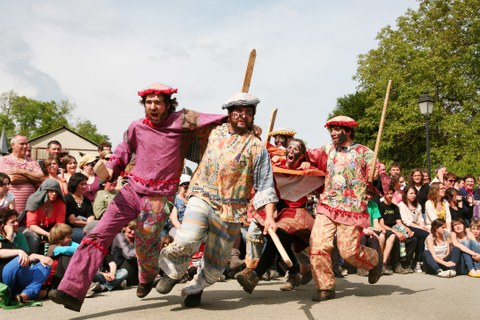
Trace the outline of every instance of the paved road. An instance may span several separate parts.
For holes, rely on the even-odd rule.
[[[187,309],[182,306],[183,299],[180,295],[180,290],[184,285],[177,285],[169,295],[161,296],[154,290],[144,300],[136,299],[134,288],[103,294],[86,300],[80,313],[70,311],[50,301],[44,301],[42,307],[27,307],[15,310],[0,310],[0,319],[32,320],[81,319],[173,319],[178,320],[191,319],[198,320],[231,319],[235,320],[248,319],[287,319],[291,320],[308,319],[383,319],[391,320],[398,319],[480,319],[480,304],[478,299],[480,292],[480,280],[464,276],[448,279],[422,274],[383,276],[376,285],[368,285],[367,278],[349,275],[344,279],[339,279],[337,283],[337,299],[317,303],[311,302],[312,282],[291,292],[281,292],[279,288],[284,279],[267,282],[261,282],[251,296],[245,293],[235,280],[215,284],[204,292],[201,308]]]

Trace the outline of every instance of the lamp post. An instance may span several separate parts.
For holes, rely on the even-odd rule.
[[[429,120],[431,113],[432,115],[434,104],[434,98],[427,94],[424,94],[419,97],[418,101],[419,107],[421,113],[425,118],[426,141],[426,147],[427,167],[428,173],[430,176],[431,172],[430,156],[429,133]]]

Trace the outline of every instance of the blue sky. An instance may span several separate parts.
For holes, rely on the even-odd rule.
[[[257,49],[257,58],[250,91],[261,99],[255,122],[266,130],[272,109],[279,108],[276,126],[294,129],[298,132],[297,137],[305,139],[308,147],[316,147],[329,142],[329,134],[323,127],[328,115],[334,108],[338,97],[354,92],[357,84],[351,78],[356,73],[358,55],[376,47],[375,35],[386,25],[395,25],[396,19],[410,8],[416,10],[419,2],[412,0],[356,0],[332,1],[317,0],[265,1],[210,1],[135,1],[91,0],[66,1],[0,0],[0,93],[14,89],[18,94],[41,100],[68,100],[76,105],[75,118],[93,121],[101,134],[107,134],[115,146],[121,139],[122,134],[132,120],[143,117],[144,111],[138,104],[137,92],[152,82],[161,82],[180,88],[177,96],[180,106],[206,112],[223,113],[220,106],[224,100],[241,89],[248,55],[252,48]]]

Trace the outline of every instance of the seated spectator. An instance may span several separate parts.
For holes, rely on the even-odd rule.
[[[390,185],[392,185],[393,186],[395,191],[393,196],[392,203],[396,205],[402,201],[403,193],[402,188],[401,190],[400,176],[398,175],[394,175],[390,177]]]
[[[450,172],[446,173],[444,180],[444,182],[443,182],[446,188],[446,189],[453,188],[454,188],[456,179],[458,177],[453,173]]]
[[[66,212],[65,201],[58,181],[54,179],[46,179],[40,186],[38,190],[31,195],[27,201],[26,207],[27,227],[24,232],[24,233],[32,253],[40,253],[40,247],[42,242],[48,242],[49,230],[57,223],[65,223],[65,216]]]
[[[421,211],[421,207],[417,200],[417,192],[416,188],[412,186],[408,186],[403,196],[403,201],[398,204],[402,221],[413,233],[413,237],[417,239],[415,254],[412,265],[415,272],[421,273],[422,271],[421,263],[423,260],[423,254],[425,246],[425,239],[429,234],[429,230],[426,226]]]
[[[7,208],[11,209],[15,209],[15,195],[11,192],[9,192],[9,188],[11,184],[10,178],[6,173],[0,172],[0,209],[3,209]]]
[[[465,181],[463,177],[458,177],[455,179],[455,183],[454,188],[457,190],[459,190],[464,187],[465,183]]]
[[[460,251],[457,247],[452,247],[450,239],[446,235],[446,222],[442,219],[436,219],[432,221],[431,228],[431,233],[426,240],[426,246],[424,254],[424,268],[427,273],[437,275],[443,278],[448,278],[456,276],[456,268],[460,259]]]
[[[466,223],[462,219],[458,218],[452,218],[452,225],[453,231],[451,234],[451,239],[453,246],[457,247],[461,251],[461,255],[466,267],[468,276],[476,278],[480,278],[480,247],[474,236],[471,231],[466,228]]]
[[[458,190],[454,188],[448,188],[446,191],[445,197],[448,202],[449,206],[449,209],[452,221],[456,218],[459,218],[463,220],[465,211],[464,210],[463,198],[459,191],[460,190]],[[467,211],[472,211],[473,213],[473,206],[469,206]],[[471,217],[472,213],[466,214]]]
[[[24,234],[19,231],[18,213],[13,209],[4,208],[0,209],[3,213],[2,214],[4,221],[3,220],[4,227],[0,233],[0,240],[6,239],[13,243],[17,248],[22,250],[27,253],[31,253],[29,246]]]
[[[473,207],[475,203],[475,200],[480,200],[480,198],[475,198],[475,179],[473,175],[469,174],[470,175],[465,176],[465,182],[464,187],[459,190],[459,191],[463,198],[463,218],[467,224],[468,225],[469,224],[471,219],[472,219],[471,213],[472,213],[471,207]]]
[[[45,285],[50,289],[56,289],[62,279],[70,261],[71,257],[79,245],[78,243],[72,241],[72,228],[68,225],[64,223],[59,223],[52,227],[49,237],[49,246],[47,256],[53,259],[53,264],[51,270],[49,279],[46,281]]]
[[[176,232],[181,226],[181,224],[186,207],[186,195],[189,185],[191,177],[189,175],[181,174],[178,192],[176,196],[175,195],[174,207],[170,216],[167,224],[169,229],[169,234],[174,237]]]
[[[440,218],[446,221],[447,229],[449,232],[451,229],[451,216],[448,201],[444,199],[446,192],[445,186],[441,183],[436,182],[431,184],[428,196],[428,199],[425,206],[426,216],[426,221],[425,219],[426,226],[430,228],[433,221]]]
[[[422,175],[423,183],[426,184],[430,184],[431,181],[429,172],[425,169],[422,170]]]
[[[42,298],[46,296],[46,291],[41,292],[42,283],[47,279],[52,263],[52,259],[38,254],[33,253],[29,255],[24,251],[18,248],[9,240],[5,238],[0,241],[0,281],[8,286],[11,294],[15,298],[18,303],[23,303],[36,298]],[[8,233],[5,228],[9,209],[0,210],[0,234]]]
[[[114,240],[112,246],[111,250],[113,258],[116,263],[118,267],[128,270],[128,275],[126,279],[128,286],[134,285],[138,285],[139,282],[138,277],[138,265],[135,250],[135,237],[136,221],[132,220],[127,226],[123,228],[122,232],[117,235]]]
[[[66,207],[66,223],[72,227],[72,238],[74,242],[80,243],[84,236],[83,229],[87,224],[95,219],[93,212],[91,201],[83,195],[87,188],[87,177],[81,173],[75,173],[68,182],[69,194],[65,195]]]
[[[429,188],[429,183],[425,183],[423,179],[422,170],[417,168],[412,170],[409,176],[408,182],[408,186],[412,186],[416,189],[417,193],[416,201],[420,204],[421,208],[422,216],[424,216],[425,208],[425,203],[427,200]]]
[[[67,183],[67,187],[71,176],[77,172],[77,163],[76,158],[70,155],[65,155],[62,160],[62,164],[61,164],[63,169],[62,172],[62,176],[66,183]]]
[[[87,154],[83,156],[79,163],[79,167],[82,173],[88,178],[87,183],[87,187],[84,192],[84,196],[93,203],[96,194],[100,189],[100,180],[98,176],[96,176],[93,169],[97,161],[96,157]]]
[[[117,184],[116,180],[112,182],[106,181],[102,181],[101,185],[103,189],[98,191],[93,204],[93,209],[94,215],[97,220],[100,220],[103,214],[106,210],[108,206],[113,199],[119,192],[116,188]]]
[[[394,205],[392,201],[395,190],[394,186],[390,185],[384,197],[384,200],[380,203],[379,208],[381,213],[381,217],[379,221],[381,227],[387,231],[386,236],[388,239],[392,233],[396,236],[394,245],[392,249],[390,263],[395,273],[405,274],[408,273],[413,273],[413,271],[410,267],[414,256],[417,240],[413,235],[414,233],[408,227],[403,224],[398,206]],[[384,252],[384,255],[387,255],[388,260],[388,252]]]
[[[44,161],[45,167],[47,172],[46,179],[53,179],[57,180],[60,185],[62,194],[67,194],[68,192],[68,186],[65,179],[58,175],[59,165],[58,158],[51,156]]]
[[[102,264],[96,273],[94,277],[93,282],[88,291],[85,298],[93,297],[94,295],[103,291],[111,291],[117,289],[125,289],[127,285],[126,279],[128,275],[128,271],[118,266],[113,258],[110,247],[110,249],[106,256],[105,256]],[[93,221],[86,226],[84,230],[85,234],[86,235],[93,231],[98,222],[99,221]]]
[[[387,252],[387,255],[383,255],[383,264],[382,271],[383,275],[391,275],[394,273],[386,267],[388,257],[394,244],[395,239],[395,235],[392,233],[388,239],[386,239],[386,230],[382,228],[379,222],[381,215],[379,208],[376,202],[373,201],[374,193],[372,190],[367,190],[367,201],[368,199],[367,207],[370,218],[370,227],[363,230],[363,234],[359,242],[363,245],[369,245],[375,236],[381,248],[382,252]],[[357,268],[357,275],[364,276],[368,276],[368,271],[364,269]]]

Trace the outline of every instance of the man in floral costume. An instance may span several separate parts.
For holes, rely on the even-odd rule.
[[[265,233],[268,228],[277,229],[273,217],[275,204],[278,200],[275,191],[270,159],[266,149],[254,131],[253,121],[259,99],[249,93],[239,93],[229,98],[222,107],[228,110],[228,122],[211,131],[207,148],[199,165],[190,183],[188,194],[188,202],[181,228],[177,233],[175,240],[172,244],[163,249],[160,255],[160,266],[167,275],[161,278],[156,288],[158,292],[164,294],[169,293],[186,272],[190,258],[197,250],[202,242],[205,241],[203,263],[194,278],[182,291],[182,295],[186,297],[184,303],[186,307],[200,306],[203,289],[211,285],[219,279],[228,264],[234,242],[240,232],[241,226],[247,215],[247,206],[254,188],[253,204],[256,209],[265,208],[266,213],[265,224]]]
[[[139,266],[139,284],[137,288],[137,296],[143,298],[151,291],[155,276],[159,273],[158,258],[160,250],[160,235],[171,209],[169,203],[173,201],[180,179],[187,150],[193,151],[192,141],[206,144],[208,132],[226,119],[221,115],[208,115],[185,109],[176,112],[177,101],[172,96],[178,89],[156,83],[137,94],[142,98],[140,102],[145,110],[145,118],[133,121],[125,133],[123,141],[118,145],[107,163],[107,168],[111,179],[115,180],[135,156],[135,166],[128,174],[128,182],[110,204],[95,229],[83,239],[71,261],[63,279],[57,290],[50,291],[49,296],[53,301],[75,311],[79,311],[95,274],[116,235],[131,221],[137,219],[135,234],[135,249]]]
[[[335,279],[332,267],[331,253],[333,248],[334,237],[336,234],[339,253],[347,262],[356,267],[369,270],[369,283],[373,284],[377,282],[381,274],[382,260],[380,246],[376,243],[372,244],[372,248],[362,246],[359,242],[362,230],[370,225],[369,215],[367,209],[366,193],[368,185],[368,175],[372,167],[373,150],[354,142],[354,127],[358,126],[357,122],[351,118],[344,116],[340,116],[330,119],[325,126],[330,132],[332,143],[317,149],[312,149],[307,151],[310,162],[320,169],[326,172],[324,192],[321,194],[317,209],[317,214],[310,239],[312,272],[316,287],[312,300],[319,301],[335,298]]]

